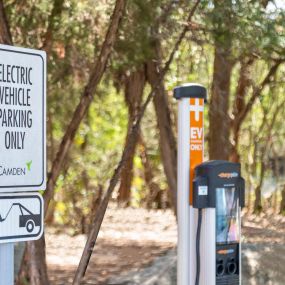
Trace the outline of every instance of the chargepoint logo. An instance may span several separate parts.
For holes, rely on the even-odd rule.
[[[28,173],[27,172],[31,171],[32,163],[32,161],[26,162],[26,165],[23,167],[6,167],[2,165],[0,165],[0,176],[24,176]]]
[[[238,177],[238,173],[237,172],[227,173],[223,172],[218,175],[220,178],[227,178],[228,179]]]

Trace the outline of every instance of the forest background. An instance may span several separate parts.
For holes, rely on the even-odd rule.
[[[285,133],[284,117],[285,113],[285,25],[285,6],[281,1],[259,0],[188,1],[184,0],[53,0],[0,0],[0,43],[46,50],[48,59],[48,102],[47,114],[48,164],[49,170],[47,190],[44,195],[47,225],[63,225],[72,228],[73,234],[83,233],[90,235],[89,246],[96,240],[107,205],[110,199],[121,206],[143,207],[156,209],[169,208],[176,210],[177,116],[177,104],[172,91],[175,86],[188,82],[197,82],[207,87],[209,95],[205,118],[206,159],[223,159],[241,162],[247,188],[247,211],[257,213],[270,210],[275,214],[285,214],[285,148],[283,144]],[[34,284],[49,284],[46,269],[43,237],[40,241],[27,244],[21,275]],[[76,282],[80,282],[84,272],[84,265],[88,264],[88,253],[80,265]]]

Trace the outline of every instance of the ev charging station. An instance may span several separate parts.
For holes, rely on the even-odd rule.
[[[240,210],[244,205],[244,182],[240,172],[240,164],[217,160],[203,163],[204,151],[204,129],[203,125],[204,113],[204,104],[206,100],[207,92],[205,88],[198,84],[185,84],[174,89],[174,95],[178,102],[178,225],[178,246],[177,285],[241,285],[241,279]]]

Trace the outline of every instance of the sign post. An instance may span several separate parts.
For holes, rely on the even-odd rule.
[[[37,193],[26,193],[32,191],[46,190],[46,55],[43,51],[0,45],[0,285],[12,285],[14,281],[14,242],[35,240],[41,237],[43,230],[43,198]],[[14,192],[22,192],[17,194]]]
[[[194,175],[194,168],[203,161],[204,149],[204,129],[203,125],[204,111],[204,101],[206,100],[207,90],[202,86],[198,84],[185,84],[174,89],[174,96],[178,101],[178,208],[178,260],[177,285],[194,285],[196,272],[195,245],[196,222],[197,210],[193,208],[193,195],[192,182]]]
[[[203,115],[204,111],[204,102],[206,99],[207,92],[205,88],[198,84],[185,84],[174,89],[174,95],[178,102],[178,212],[178,260],[177,285],[195,285],[196,268],[195,241],[197,218],[197,210],[193,208],[193,195],[192,182],[194,175],[194,168],[203,161],[204,143]]]
[[[14,243],[7,243],[5,244],[1,244],[0,247],[0,285],[10,285],[14,284]]]

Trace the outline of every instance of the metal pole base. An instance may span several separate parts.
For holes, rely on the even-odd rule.
[[[8,243],[4,244],[0,244],[0,285],[13,285],[14,283],[14,243]]]

